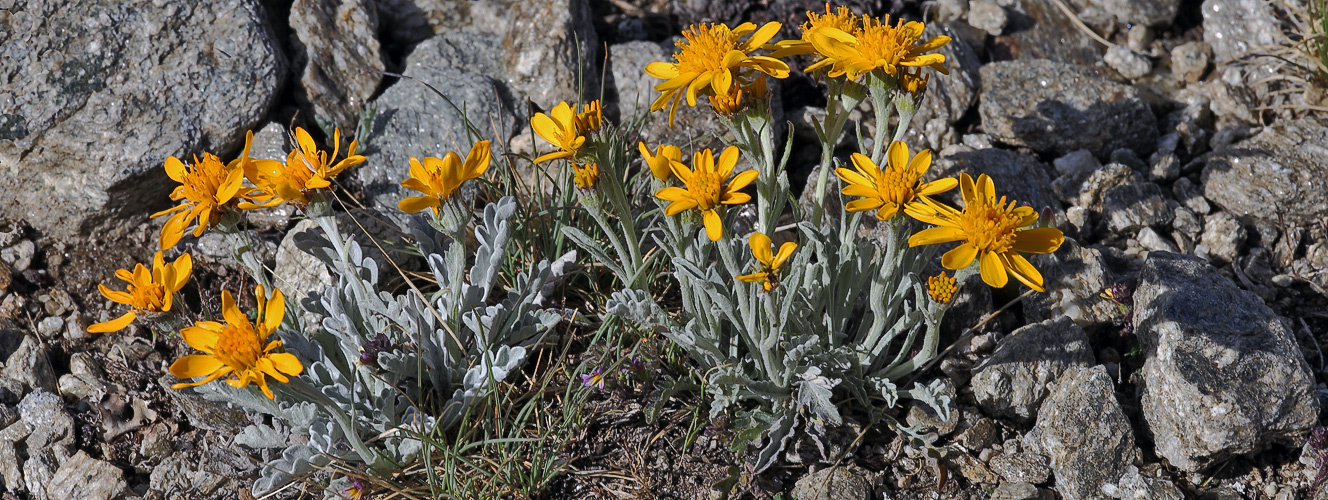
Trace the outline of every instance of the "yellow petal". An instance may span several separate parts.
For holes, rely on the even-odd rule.
[[[190,277],[192,272],[192,259],[189,253],[183,253],[177,258],[173,264],[175,278],[174,282],[168,284],[168,288],[172,292],[178,291],[186,284]]]
[[[1057,228],[1044,227],[1017,231],[1012,248],[1019,252],[1046,254],[1056,251],[1064,242],[1064,234]]]
[[[219,323],[207,321],[197,323],[193,326],[182,328],[179,333],[188,345],[197,350],[205,352],[212,353],[215,346],[219,338],[219,333],[222,327]]]
[[[668,201],[692,200],[690,193],[685,189],[673,186],[672,186],[659,189],[655,194],[657,198]]]
[[[743,51],[749,53],[755,50],[765,44],[778,33],[782,26],[780,22],[768,22],[762,26],[751,35],[743,45]]]
[[[689,199],[675,201],[669,204],[665,209],[665,216],[674,216],[684,211],[692,209],[698,206],[696,201]]]
[[[943,254],[942,259],[942,266],[951,270],[958,270],[968,267],[977,256],[978,252],[978,248],[968,243],[964,243]]]
[[[729,184],[726,190],[730,192],[739,191],[747,186],[757,179],[758,175],[757,171],[753,170],[749,170],[738,174],[733,179]]]
[[[535,133],[548,142],[556,146],[559,145],[558,137],[560,130],[557,124],[548,115],[542,114],[535,114],[531,119],[531,126]]]
[[[754,283],[766,281],[768,278],[768,272],[757,272],[753,273],[744,275],[736,276],[735,279],[743,282]]]
[[[899,205],[892,202],[884,202],[875,215],[878,220],[885,221],[890,219],[896,215],[898,211]]]
[[[295,355],[288,353],[271,353],[266,356],[270,360],[277,370],[292,376],[298,375],[302,373],[304,368],[302,364]]]
[[[853,153],[851,156],[851,161],[864,179],[871,179],[880,176],[880,168],[868,157],[859,153]],[[862,182],[862,184],[873,184],[870,182]]]
[[[798,246],[797,243],[791,242],[785,242],[780,248],[774,258],[774,260],[771,266],[772,269],[777,269],[781,268]]]
[[[712,241],[718,241],[722,236],[722,221],[720,215],[714,210],[707,210],[703,212],[703,221],[705,226],[707,237]]]
[[[133,306],[135,305],[134,300],[132,295],[126,291],[118,291],[110,289],[104,285],[98,283],[98,289],[104,297],[117,303]]]
[[[1008,271],[1018,280],[1033,289],[1040,292],[1044,292],[1043,283],[1043,278],[1039,271],[1031,265],[1026,258],[1016,253],[1007,252],[1000,255],[1003,263]]]
[[[232,326],[251,325],[249,319],[238,307],[229,291],[223,290],[222,295],[222,314],[228,324]]]
[[[653,62],[644,67],[644,72],[648,75],[657,78],[668,80],[678,76],[677,65],[673,63],[661,62]]]
[[[854,200],[846,203],[845,208],[848,212],[854,213],[864,211],[877,209],[885,203],[879,198],[861,198],[863,199]]]
[[[403,212],[412,214],[420,212],[426,209],[440,205],[438,197],[428,196],[426,197],[408,197],[401,200],[398,205],[399,210]]]
[[[136,315],[132,310],[123,315],[110,321],[94,324],[89,326],[86,331],[89,333],[105,333],[118,331],[127,327],[136,319]]]
[[[755,259],[766,266],[770,266],[774,259],[772,251],[772,240],[766,235],[759,232],[754,232],[749,237],[748,242]]]
[[[187,170],[185,166],[181,160],[173,156],[166,158],[164,163],[164,167],[169,178],[177,182],[182,183]]]
[[[751,196],[745,193],[737,192],[725,192],[720,200],[720,204],[733,205],[746,203],[751,200]]]
[[[264,319],[264,325],[268,333],[274,332],[279,326],[284,318],[285,310],[285,303],[284,296],[280,290],[273,288],[272,297],[267,301]]]
[[[736,166],[739,156],[739,149],[735,146],[728,146],[721,154],[715,166],[715,171],[719,174],[721,178],[727,178],[732,172]],[[753,179],[756,177],[753,174]]]
[[[949,191],[958,186],[958,180],[954,178],[948,177],[926,183],[919,186],[917,193],[922,196],[929,196]]]
[[[902,170],[908,163],[908,149],[906,145],[903,141],[894,141],[889,146],[887,153],[887,163],[889,167],[898,170]]]
[[[187,355],[177,360],[169,367],[169,371],[178,378],[183,379],[189,379],[197,377],[214,375],[225,366],[223,362],[214,356],[208,355],[195,355]]]
[[[547,161],[556,159],[571,158],[573,155],[573,153],[566,151],[560,151],[562,150],[550,153],[541,156],[535,159],[534,163],[541,163]]]
[[[980,273],[984,282],[995,288],[1002,288],[1008,284],[1008,276],[1001,260],[997,254],[993,252],[983,252],[980,257],[979,263],[980,269]]]
[[[490,165],[492,157],[491,154],[490,141],[478,141],[470,151],[465,162],[465,166],[467,173],[466,179],[472,179],[480,177],[486,172]]]

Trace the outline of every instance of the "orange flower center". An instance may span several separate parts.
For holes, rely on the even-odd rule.
[[[702,211],[711,210],[718,206],[722,192],[724,179],[716,172],[710,172],[698,169],[686,185],[689,192],[696,201],[698,205],[697,209]]]
[[[677,68],[680,74],[695,73],[702,73],[722,69],[724,56],[730,50],[736,49],[738,38],[725,24],[708,24],[704,25],[694,25],[687,31],[683,33],[685,40],[675,43],[681,51],[674,54],[674,58],[678,61]]]
[[[863,29],[856,34],[858,52],[867,59],[888,70],[894,69],[920,37],[921,33],[906,28],[901,19],[894,27],[872,18],[865,18]]]
[[[147,312],[161,312],[164,304],[164,298],[167,291],[164,284],[153,282],[138,284],[128,284],[127,290],[133,298],[134,304],[134,309]]]
[[[827,3],[827,13],[823,14],[807,11],[808,21],[804,23],[800,27],[803,33],[802,39],[807,42],[811,42],[810,33],[818,28],[836,28],[846,33],[853,34],[857,31],[857,20],[847,7],[841,6],[834,12],[830,12]]]
[[[185,174],[182,183],[184,197],[195,205],[209,205],[217,203],[216,196],[229,171],[216,155],[205,153],[201,162],[196,156],[194,162]]]
[[[876,179],[877,188],[881,196],[886,201],[901,204],[914,200],[915,195],[914,189],[917,183],[918,177],[912,170],[900,170],[888,167],[881,169]]]
[[[233,325],[227,324],[220,334],[215,347],[215,356],[236,371],[240,371],[254,367],[264,352],[262,341],[250,325]]]
[[[959,227],[968,237],[969,242],[983,252],[992,252],[1001,253],[1010,250],[1015,240],[1020,221],[1019,217],[1014,213],[1014,201],[1007,202],[1003,196],[995,205],[990,205],[985,199],[966,207],[959,217]]]
[[[951,301],[956,290],[956,279],[943,275],[933,276],[929,277],[927,285],[928,294],[936,301],[942,303],[947,303]]]

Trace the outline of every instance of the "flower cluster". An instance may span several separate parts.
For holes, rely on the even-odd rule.
[[[751,55],[762,47],[783,27],[779,22],[770,22],[758,28],[754,23],[744,23],[732,29],[722,23],[694,25],[682,33],[685,39],[676,43],[678,50],[673,56],[674,62],[651,62],[644,70],[650,76],[665,80],[654,88],[662,94],[652,102],[651,112],[669,108],[669,125],[672,126],[679,103],[685,98],[688,105],[695,108],[698,96],[708,96],[717,113],[732,114],[737,108],[743,93],[765,95],[765,75],[782,79],[790,75],[787,63],[773,57]]]

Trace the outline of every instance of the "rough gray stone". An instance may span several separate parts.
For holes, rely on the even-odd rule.
[[[1207,70],[1212,56],[1212,47],[1203,41],[1192,41],[1177,46],[1171,50],[1171,67],[1173,76],[1180,81],[1189,82],[1198,82]]]
[[[1130,466],[1122,478],[1115,484],[1103,485],[1102,490],[1110,498],[1126,500],[1181,500],[1185,498],[1182,493],[1171,481],[1149,477],[1141,474],[1137,467]]]
[[[989,500],[1041,500],[1050,498],[1049,492],[1044,491],[1029,483],[1016,482],[1012,483],[1004,483],[1000,485],[992,491]]]
[[[1095,7],[1099,10],[1114,14],[1119,22],[1127,24],[1140,24],[1153,27],[1164,28],[1171,25],[1179,10],[1181,0],[1159,0],[1143,1],[1121,0],[1072,0],[1068,3],[1078,10]]]
[[[1155,38],[1154,30],[1146,24],[1136,24],[1130,27],[1126,34],[1127,43],[1126,44],[1129,49],[1140,54],[1147,54],[1150,50],[1150,46]]]
[[[1024,60],[1044,59],[1067,63],[1091,65],[1100,61],[1103,51],[1098,43],[1086,36],[1065,19],[1065,15],[1057,6],[1054,0],[1005,0],[1010,10],[1010,22],[1005,31],[1009,41],[999,41],[994,51],[1008,53],[1010,58]]]
[[[993,36],[1000,36],[1008,21],[1008,16],[1004,8],[992,0],[976,0],[970,3],[970,9],[968,15],[968,21],[970,25]]]
[[[1119,148],[1129,148],[1144,158],[1156,148],[1157,126],[1156,119],[1136,88],[1106,80],[1090,67],[1040,60],[992,62],[981,68],[982,87],[979,108],[984,131],[995,139],[1014,145],[1026,146],[1037,151],[1060,155],[1079,149],[1087,149],[1100,159]]]
[[[1143,228],[1153,226],[1164,226],[1172,221],[1172,214],[1161,187],[1151,182],[1138,182],[1110,188],[1103,195],[1100,213],[1108,231],[1116,236],[1127,235]]]
[[[1166,183],[1176,180],[1180,175],[1181,165],[1179,158],[1173,153],[1167,153],[1158,157],[1152,164],[1148,172],[1149,180],[1160,183]]]
[[[1283,39],[1280,22],[1274,14],[1272,4],[1259,0],[1205,0],[1202,5],[1203,27],[1203,41],[1211,46],[1216,63],[1224,63],[1238,59],[1254,49],[1276,45]]]
[[[34,500],[64,500],[58,497],[50,497],[47,488],[50,484],[59,466],[54,453],[50,450],[39,448],[28,448],[29,458],[22,463],[23,476],[30,498]]]
[[[1067,317],[1026,325],[1000,341],[995,353],[974,368],[971,385],[975,398],[982,409],[989,414],[1029,422],[1037,416],[1038,408],[1062,374],[1074,367],[1087,367],[1093,363],[1093,357],[1086,333]]]
[[[17,242],[0,250],[0,260],[9,265],[12,269],[12,273],[21,273],[28,270],[31,264],[36,248],[36,244],[31,240],[25,239]]]
[[[1175,253],[1179,251],[1177,244],[1169,240],[1150,227],[1144,227],[1136,234],[1135,239],[1141,247],[1149,251],[1166,251]]]
[[[55,499],[109,500],[120,498],[128,492],[128,486],[123,477],[123,472],[112,464],[92,458],[80,450],[77,454],[60,466],[47,488],[48,496]]]
[[[988,418],[981,418],[970,427],[962,431],[955,437],[954,441],[960,444],[970,451],[977,452],[988,448],[995,443],[998,437],[998,431],[992,420]]]
[[[963,117],[975,103],[978,94],[980,61],[975,52],[956,32],[951,26],[937,23],[928,25],[928,36],[944,35],[952,37],[951,42],[936,51],[946,57],[945,65],[950,75],[934,75],[929,81],[925,97],[913,118],[903,139],[909,144],[910,150],[915,152],[925,149],[939,150],[944,147],[957,142],[958,137],[953,125]]]
[[[16,351],[9,357],[0,373],[0,379],[8,379],[19,383],[25,393],[37,389],[52,391],[57,389],[57,379],[51,366],[46,351],[38,337],[34,335],[26,335]]]
[[[1211,259],[1220,263],[1226,263],[1234,261],[1241,253],[1248,237],[1248,232],[1242,223],[1227,212],[1217,212],[1206,216],[1203,231],[1200,240],[1200,246],[1196,251],[1197,255]]]
[[[981,174],[986,174],[992,178],[998,197],[1003,196],[1021,203],[1026,203],[1039,210],[1043,207],[1060,207],[1053,189],[1048,167],[1034,157],[1002,149],[983,149],[973,150],[965,146],[955,146],[946,149],[942,155],[934,156],[933,165],[926,175],[928,179],[956,176],[961,173],[968,173],[975,179]]]
[[[300,97],[312,107],[315,117],[325,119],[339,127],[346,136],[354,134],[366,102],[376,90],[383,78],[381,74],[385,67],[376,33],[379,29],[377,10],[372,0],[295,0],[290,7],[289,23],[294,34],[297,63],[303,63],[303,71],[300,78]]]
[[[507,15],[519,0],[487,0],[482,2],[470,0],[376,0],[381,26],[392,26],[383,35],[383,44],[391,43],[403,46],[411,46],[449,30],[464,29],[473,29],[496,35],[501,39],[506,33],[509,27]]]
[[[592,20],[592,14],[587,0],[546,0],[535,2],[517,2],[510,11],[508,19],[509,28],[502,42],[504,64],[507,68],[507,81],[512,88],[523,93],[539,107],[548,110],[560,101],[588,102],[600,96],[599,44]]]
[[[36,390],[23,398],[17,407],[21,420],[28,430],[28,435],[24,443],[29,450],[36,449],[49,450],[61,464],[68,458],[70,450],[74,444],[75,432],[73,418],[65,411],[62,399],[56,394],[42,390]]]
[[[416,192],[400,187],[401,181],[408,177],[409,157],[442,157],[448,152],[456,152],[463,157],[470,151],[474,141],[468,137],[464,115],[477,130],[480,139],[493,141],[494,166],[500,163],[504,152],[501,147],[512,134],[518,119],[513,110],[513,101],[501,79],[500,39],[493,35],[470,31],[453,31],[419,44],[407,59],[403,73],[419,81],[403,80],[389,88],[375,101],[378,107],[374,136],[363,152],[367,161],[355,169],[371,205],[396,213],[399,200]],[[449,100],[444,99],[422,84],[429,83]]]
[[[1117,305],[1100,297],[1102,292],[1120,279],[1108,263],[1098,248],[1080,246],[1075,240],[1067,239],[1059,250],[1051,254],[1030,256],[1033,264],[1044,276],[1046,293],[1035,294],[1025,299],[1025,313],[1031,321],[1043,321],[1066,316],[1086,331],[1095,332],[1114,324],[1121,320],[1122,314]]]
[[[0,77],[0,216],[24,220],[47,236],[65,239],[88,234],[116,235],[138,225],[146,214],[164,207],[173,184],[162,170],[167,156],[187,158],[204,150],[227,155],[242,147],[246,129],[257,127],[266,116],[284,79],[286,66],[269,30],[262,5],[256,0],[205,2],[130,0],[32,0],[0,15],[0,60],[6,61]]]
[[[1065,498],[1088,499],[1103,498],[1101,486],[1116,483],[1139,456],[1130,423],[1118,403],[1113,382],[1102,365],[1093,368],[1073,370],[1064,375],[1043,404],[1034,427],[1025,438],[1026,446],[1041,450],[1048,458],[1056,480],[1056,488]]]
[[[1149,59],[1121,45],[1115,45],[1108,49],[1103,59],[1106,64],[1126,78],[1133,80],[1141,78],[1149,74],[1152,69],[1152,64]]]
[[[840,466],[834,466],[819,470],[802,477],[795,483],[792,491],[794,498],[801,500],[864,500],[872,496],[872,488],[866,479],[848,467]]]
[[[997,484],[1001,479],[989,469],[983,462],[969,454],[961,452],[950,457],[950,461],[963,477],[973,483],[978,484]]]
[[[6,439],[0,439],[0,489],[4,489],[8,491],[20,492],[26,489],[26,483],[23,478],[22,463],[18,456],[14,441]],[[14,425],[23,426],[22,422]]]
[[[1264,129],[1258,134],[1212,156],[1203,172],[1202,181],[1204,196],[1238,217],[1256,219],[1279,224],[1289,223],[1299,225],[1314,224],[1328,218],[1328,165],[1322,161],[1328,154],[1328,128],[1308,120],[1280,121]]]
[[[1134,324],[1146,357],[1143,368],[1142,413],[1155,441],[1156,453],[1178,468],[1191,472],[1232,456],[1256,452],[1274,442],[1297,443],[1315,423],[1319,409],[1312,374],[1285,320],[1196,257],[1155,252],[1146,259],[1135,298]]]
[[[172,376],[168,374],[158,379],[158,384],[164,388],[172,403],[183,412],[192,426],[201,429],[215,432],[225,435],[237,435],[242,428],[250,424],[243,411],[237,409],[227,404],[209,400],[200,395],[193,389],[184,389],[178,390],[170,389],[171,385],[179,381]]]
[[[1049,465],[1047,457],[1039,454],[1023,452],[1006,455],[1001,455],[994,457],[989,461],[988,466],[1003,479],[1008,482],[1038,484],[1044,483],[1051,477],[1052,471]]]

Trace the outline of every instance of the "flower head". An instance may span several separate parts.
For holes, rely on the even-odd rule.
[[[91,325],[86,329],[90,333],[101,333],[112,332],[124,329],[139,316],[149,317],[171,311],[174,294],[180,290],[188,280],[192,271],[192,259],[188,253],[183,254],[170,264],[164,264],[162,251],[157,251],[154,257],[151,270],[142,264],[136,264],[133,272],[123,269],[117,270],[114,276],[128,283],[125,291],[114,291],[102,284],[98,284],[98,289],[103,296],[112,301],[130,306],[130,311],[115,319]]]
[[[778,275],[781,268],[787,261],[798,245],[793,242],[786,242],[781,245],[777,253],[773,252],[773,245],[771,239],[766,234],[755,232],[747,239],[753,255],[758,262],[758,270],[753,273],[736,277],[737,280],[750,283],[761,283],[764,291],[769,292],[779,285]]]
[[[780,58],[790,56],[815,54],[816,50],[812,43],[813,34],[820,29],[833,28],[843,32],[852,34],[859,31],[859,17],[851,13],[847,7],[841,6],[832,11],[830,5],[826,2],[825,9],[825,14],[807,11],[808,21],[803,23],[800,27],[802,34],[799,39],[785,40],[777,42],[770,47],[776,49],[770,53],[770,57]]]
[[[364,156],[355,154],[358,145],[356,141],[350,141],[346,158],[336,161],[336,156],[340,150],[340,129],[334,129],[333,146],[331,153],[320,151],[311,136],[302,128],[296,127],[294,140],[298,147],[290,152],[284,164],[275,161],[257,162],[245,170],[245,176],[266,194],[266,198],[254,198],[268,201],[262,204],[246,204],[241,207],[246,209],[267,207],[286,202],[305,207],[309,202],[308,193],[314,190],[328,188],[331,184],[329,180],[348,167],[362,163],[366,160]]]
[[[574,113],[574,107],[564,101],[557,104],[548,114],[538,113],[531,117],[531,127],[537,135],[561,150],[536,157],[535,163],[564,158],[572,159],[587,140],[587,135],[602,128],[602,116],[599,101],[597,100],[586,105],[581,113]]]
[[[180,334],[188,345],[207,354],[187,355],[175,361],[168,370],[175,376],[182,379],[206,377],[200,381],[173,384],[172,389],[198,386],[228,375],[227,383],[233,387],[240,388],[256,383],[269,399],[274,398],[265,378],[269,376],[282,383],[290,382],[287,375],[298,375],[303,372],[303,365],[293,354],[275,351],[282,346],[282,341],[269,339],[283,320],[285,302],[281,291],[274,289],[271,299],[266,298],[263,286],[257,285],[255,291],[258,314],[253,322],[239,309],[229,291],[222,291],[222,313],[226,322],[202,321],[181,330]]]
[[[598,183],[599,175],[599,170],[596,163],[582,164],[573,163],[572,165],[574,172],[574,182],[579,189],[586,191],[593,191]]]
[[[357,478],[353,478],[349,487],[343,488],[342,493],[353,500],[359,500],[365,497],[368,487],[363,480]]]
[[[603,123],[603,119],[601,105],[599,100],[596,100],[584,105],[581,112],[577,113],[574,118],[577,131],[581,135],[586,135],[601,130]]]
[[[956,278],[947,275],[944,271],[935,276],[928,277],[927,286],[927,291],[930,297],[935,301],[941,303],[949,303],[952,299],[957,290]]]
[[[831,77],[846,76],[850,80],[855,80],[861,75],[880,68],[889,76],[896,76],[901,66],[928,66],[943,73],[948,73],[943,64],[945,60],[944,54],[928,53],[947,44],[951,39],[946,36],[938,36],[922,41],[924,24],[920,22],[904,22],[900,20],[892,27],[887,16],[884,22],[869,16],[863,16],[861,28],[855,33],[832,27],[816,30],[811,33],[811,42],[816,51],[822,55],[823,59],[805,69],[809,73],[828,67],[827,75]]]
[[[766,77],[762,72],[749,76],[740,76],[735,84],[731,86],[728,94],[719,94],[708,97],[709,103],[713,111],[724,116],[731,116],[742,110],[744,104],[749,104],[754,96],[765,97],[768,93]]]
[[[711,24],[693,25],[683,32],[685,40],[677,42],[678,51],[673,55],[675,62],[651,62],[644,70],[650,76],[666,80],[654,88],[662,93],[651,105],[651,112],[669,108],[669,123],[671,127],[679,103],[685,97],[689,106],[695,107],[698,95],[728,95],[736,79],[735,74],[741,69],[761,72],[777,78],[786,78],[790,72],[787,64],[772,57],[750,55],[765,44],[778,32],[782,25],[777,22],[770,22],[758,28],[753,23],[744,23],[731,29],[726,24]]]
[[[605,371],[601,367],[596,367],[589,373],[581,375],[582,382],[584,387],[594,387],[602,390],[604,388],[606,381]]]
[[[887,220],[894,216],[900,209],[919,202],[927,197],[953,189],[959,183],[953,178],[945,178],[925,183],[920,181],[931,165],[931,150],[925,150],[910,159],[907,147],[901,140],[891,144],[887,152],[887,166],[879,169],[866,155],[855,153],[850,157],[857,171],[837,167],[835,173],[845,184],[842,190],[843,195],[861,198],[847,203],[845,209],[850,212],[875,210],[878,220]]]
[[[491,162],[490,141],[479,141],[473,145],[464,163],[455,152],[449,152],[441,159],[427,156],[423,162],[414,157],[410,157],[409,178],[402,181],[401,186],[424,194],[424,196],[407,197],[401,200],[398,205],[399,209],[407,213],[417,213],[431,207],[436,215],[440,214],[440,208],[459,188],[464,182],[481,177],[487,170]]]
[[[722,152],[717,162],[709,148],[693,154],[693,171],[679,162],[672,162],[672,171],[684,184],[686,188],[666,187],[656,192],[656,198],[671,202],[665,209],[665,216],[674,216],[686,210],[696,210],[701,212],[708,239],[718,241],[722,235],[722,220],[717,210],[722,205],[734,205],[750,202],[751,196],[739,191],[757,179],[757,172],[753,170],[742,172],[729,180],[739,156],[738,147],[730,146]]]
[[[957,242],[961,244],[946,252],[942,258],[942,265],[949,270],[963,269],[977,259],[984,282],[994,287],[1004,287],[1008,282],[1008,273],[1034,290],[1043,291],[1043,277],[1022,254],[1027,253],[1051,253],[1058,249],[1065,239],[1061,230],[1049,227],[1026,228],[1037,222],[1039,214],[1030,206],[1016,206],[1014,201],[995,197],[995,188],[990,178],[984,174],[975,181],[964,172],[958,181],[965,206],[960,210],[926,199],[930,211],[910,210],[909,215],[938,227],[921,230],[908,239],[911,246]]]
[[[241,158],[223,164],[217,156],[210,153],[204,153],[201,160],[197,157],[187,166],[178,158],[171,156],[163,164],[169,178],[181,184],[171,192],[170,199],[182,202],[175,207],[152,214],[150,219],[172,214],[166,222],[159,238],[159,245],[162,250],[174,247],[183,236],[185,229],[196,221],[193,236],[200,237],[206,229],[213,227],[220,221],[224,212],[242,200],[253,198],[253,190],[242,185],[244,169],[261,162],[247,158],[252,144],[252,130],[247,135]]]
[[[385,333],[379,332],[375,338],[361,345],[359,352],[358,362],[363,365],[374,366],[378,364],[377,358],[379,353],[391,350],[392,344],[390,340]]]
[[[926,91],[929,81],[930,73],[923,74],[921,68],[914,68],[901,72],[899,77],[901,90],[909,94],[914,101],[915,105],[920,102]]]
[[[680,162],[682,158],[682,151],[677,146],[662,144],[658,147],[656,153],[652,154],[644,142],[639,142],[638,147],[639,151],[654,177],[662,182],[667,181],[671,175],[672,167],[672,162]]]

